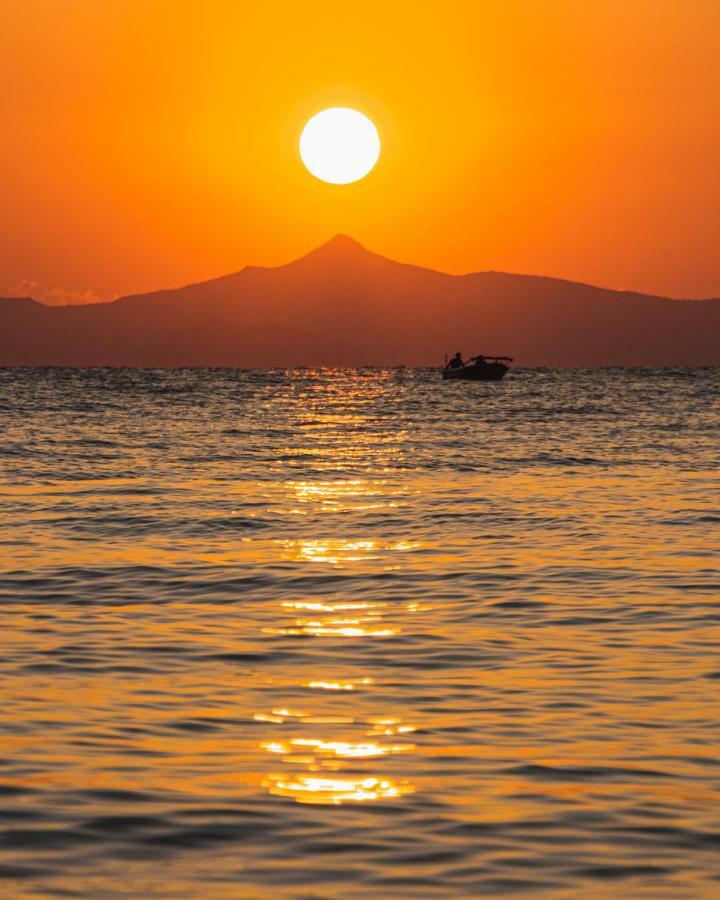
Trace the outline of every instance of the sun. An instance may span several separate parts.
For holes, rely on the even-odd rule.
[[[336,107],[323,110],[311,118],[304,127],[300,140],[300,154],[306,168],[317,178],[331,184],[341,185],[353,183],[365,177],[374,167],[380,155],[381,145],[377,129],[369,118],[357,110],[343,107]]]

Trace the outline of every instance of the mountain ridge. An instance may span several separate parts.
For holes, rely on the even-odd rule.
[[[508,272],[501,270],[475,270],[463,273],[452,273],[419,264],[396,261],[370,250],[355,239],[343,233],[338,233],[324,243],[294,259],[276,266],[264,266],[249,264],[235,271],[200,281],[194,281],[174,287],[122,295],[111,300],[86,303],[67,303],[62,306],[104,306],[131,298],[152,296],[209,285],[238,277],[249,271],[273,271],[291,268],[307,260],[321,258],[326,254],[351,250],[356,254],[360,253],[366,258],[373,258],[393,265],[436,274],[455,279],[466,279],[478,276],[497,276],[518,279],[529,279],[563,285],[571,285],[619,295],[668,300],[676,302],[716,302],[720,297],[671,297],[660,294],[648,294],[641,291],[608,287],[556,276],[539,274]],[[16,297],[0,297],[0,302],[18,300],[30,300],[44,307],[55,307],[30,296]]]
[[[368,250],[347,235],[338,235],[302,256],[278,267],[247,266],[237,272],[175,288],[125,296],[107,303],[49,307],[27,297],[0,303],[0,365],[234,366],[251,367],[394,365],[433,365],[461,346],[467,353],[498,352],[513,356],[520,365],[578,366],[593,365],[720,365],[720,299],[682,300],[606,288],[549,277],[489,271],[455,275],[392,260]]]

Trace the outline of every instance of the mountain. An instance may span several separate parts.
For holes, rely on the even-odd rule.
[[[125,297],[110,303],[47,307],[29,298],[0,299],[0,365],[287,367],[291,366],[438,365],[446,351],[511,355],[519,366],[684,366],[720,364],[720,300],[685,301],[603,289],[551,278],[487,272],[457,276],[394,262],[368,251],[349,237],[339,236],[295,262],[275,268],[248,267],[236,273],[177,289]]]

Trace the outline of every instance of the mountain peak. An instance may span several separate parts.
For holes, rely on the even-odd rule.
[[[312,252],[319,252],[323,251],[327,252],[340,253],[357,252],[368,253],[367,249],[357,241],[351,237],[340,232]]]
[[[287,265],[293,268],[297,266],[316,265],[328,266],[341,270],[349,267],[354,269],[359,265],[364,265],[371,261],[384,259],[366,248],[357,241],[349,236],[341,233],[336,235],[326,242],[303,256]]]

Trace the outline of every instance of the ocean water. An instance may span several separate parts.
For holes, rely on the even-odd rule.
[[[0,370],[0,629],[0,894],[5,897],[321,898],[526,896],[577,897],[717,897],[720,893],[720,370],[513,371],[502,384],[443,383],[432,370],[287,371]]]

